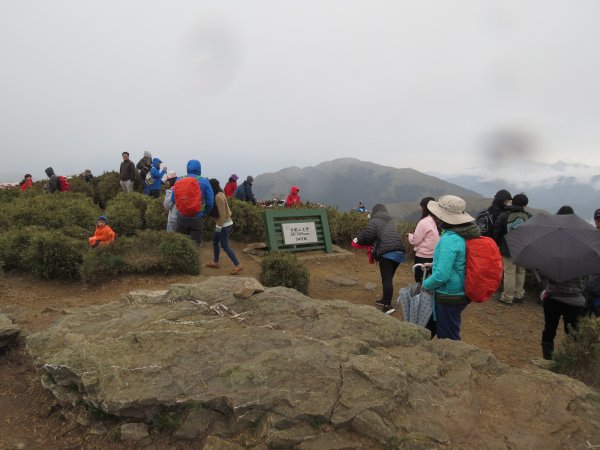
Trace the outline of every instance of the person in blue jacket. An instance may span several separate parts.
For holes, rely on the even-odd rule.
[[[176,232],[188,235],[199,244],[202,242],[203,221],[205,216],[208,215],[214,206],[214,194],[208,179],[201,176],[201,163],[197,160],[189,160],[187,164],[187,176],[196,178],[200,186],[202,201],[200,212],[193,217],[186,217],[179,214],[177,218],[177,225]],[[174,191],[173,196],[173,200],[176,205],[176,196]]]
[[[446,338],[454,340],[460,340],[461,313],[471,301],[465,296],[466,239],[480,238],[480,230],[473,217],[466,212],[466,203],[462,198],[451,195],[441,196],[438,202],[432,200],[428,202],[427,207],[432,214],[439,220],[443,231],[434,251],[432,273],[421,285],[424,290],[434,292],[436,321],[436,333],[438,338]]]
[[[152,185],[149,186],[149,195],[155,198],[159,198],[162,182],[162,178],[167,172],[167,168],[158,157],[152,160],[152,167],[150,171],[153,181]]]

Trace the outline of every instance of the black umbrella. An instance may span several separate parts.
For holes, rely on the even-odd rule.
[[[576,215],[572,214],[564,215],[556,215],[538,214],[527,221],[521,226],[508,233],[505,237],[513,261],[516,265],[537,271],[546,277],[559,282],[586,275],[600,273],[600,233],[590,224]]]

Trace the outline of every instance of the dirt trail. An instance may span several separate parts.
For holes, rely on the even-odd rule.
[[[21,337],[19,345],[0,355],[0,449],[59,449],[82,448],[98,449],[127,448],[124,444],[110,442],[107,436],[90,434],[86,428],[78,424],[75,419],[77,412],[57,407],[51,394],[42,388]],[[198,282],[215,275],[228,275],[232,265],[224,254],[219,269],[203,268],[201,276],[146,276],[124,277],[97,288],[88,288],[82,283],[70,284],[55,282],[42,282],[26,276],[6,275],[1,287],[0,309],[12,315],[22,328],[23,337],[46,327],[62,316],[63,309],[109,302],[126,292],[137,289],[164,289],[176,282]],[[523,304],[508,306],[493,301],[468,306],[463,315],[462,335],[464,341],[490,351],[504,362],[517,367],[525,367],[541,355],[539,342],[543,323],[542,308],[531,298],[527,298]],[[381,294],[378,266],[368,264],[365,254],[357,251],[354,257],[345,259],[323,258],[305,262],[311,273],[310,296],[319,299],[342,299],[355,303],[372,305]],[[233,246],[244,267],[242,275],[258,277],[259,264],[241,252],[242,246],[234,243]],[[395,277],[395,297],[399,289],[414,282],[409,268],[405,265],[400,267]],[[358,279],[357,285],[349,287],[335,286],[326,280],[336,275],[345,275]],[[165,435],[157,440],[157,448],[195,448],[189,443],[170,441]],[[212,250],[207,243],[202,249],[202,261],[210,261]],[[370,292],[364,286],[366,282],[376,282],[378,287]],[[394,316],[401,320],[401,314],[395,311]]]

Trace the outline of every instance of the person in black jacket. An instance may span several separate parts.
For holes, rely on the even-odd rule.
[[[373,254],[376,261],[378,261],[379,265],[383,288],[383,298],[376,303],[382,306],[382,311],[387,314],[392,314],[394,310],[391,305],[393,293],[393,277],[400,263],[405,262],[405,251],[402,243],[402,239],[386,208],[383,204],[377,204],[373,206],[371,216],[366,229],[360,232],[357,237],[357,243],[360,245],[373,245]]]
[[[58,177],[55,173],[52,167],[49,167],[45,169],[46,176],[47,175],[49,179],[49,181],[47,187],[49,193],[53,193],[61,191],[60,190],[60,186]]]
[[[509,305],[522,302],[525,294],[524,288],[525,276],[525,268],[517,266],[513,263],[505,237],[507,233],[530,218],[532,216],[524,209],[528,203],[528,198],[525,194],[521,193],[514,196],[512,201],[512,205],[507,205],[505,210],[498,218],[494,224],[493,237],[499,247],[500,253],[502,255],[504,276],[503,283],[503,294],[496,300]]]
[[[241,185],[237,187],[234,193],[234,197],[239,200],[244,201],[250,202],[256,206],[256,200],[252,190],[253,177],[249,175],[246,179]]]

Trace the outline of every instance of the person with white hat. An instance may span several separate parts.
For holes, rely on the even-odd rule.
[[[432,272],[430,276],[422,282],[423,290],[434,292],[435,303],[436,333],[438,338],[446,338],[454,340],[460,340],[461,313],[470,302],[469,298],[465,294],[466,240],[480,237],[480,230],[472,216],[466,212],[466,203],[462,198],[451,195],[441,196],[438,202],[432,200],[428,202],[427,208],[440,222],[443,232],[434,250]]]
[[[163,203],[164,209],[168,211],[168,218],[166,232],[175,232],[177,225],[177,209],[173,197],[173,186],[177,179],[177,174],[173,171],[169,171],[166,176],[165,184],[167,188],[165,192],[165,197]]]

